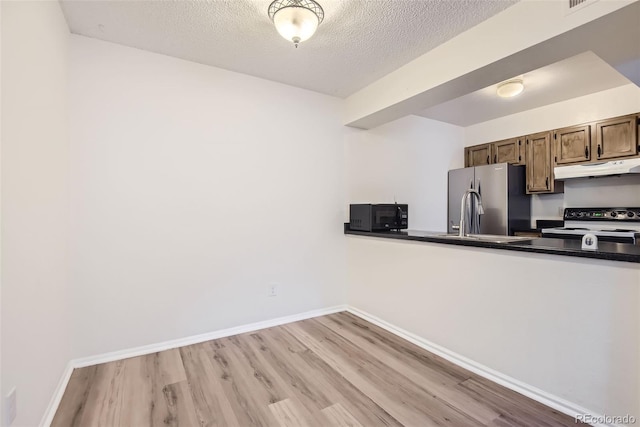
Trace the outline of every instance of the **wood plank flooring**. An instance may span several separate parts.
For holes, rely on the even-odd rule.
[[[356,427],[379,426],[548,426],[575,426],[573,418],[567,416],[461,368],[349,313],[343,312],[158,353],[74,370],[53,422],[52,427],[243,426],[279,426],[283,427],[322,426]]]

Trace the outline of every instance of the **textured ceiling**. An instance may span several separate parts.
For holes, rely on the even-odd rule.
[[[325,12],[325,19],[314,36],[296,49],[279,35],[266,14],[270,0],[245,0],[87,1],[61,0],[63,11],[73,33],[108,41],[214,66],[340,97],[346,97],[437,46],[514,4],[517,0],[319,0]]]
[[[417,115],[462,126],[467,126],[554,103],[628,84],[629,80],[592,52],[586,52],[567,59],[527,73],[521,76],[525,85],[525,90],[521,95],[506,99],[498,97],[496,93],[497,85],[493,85],[422,111]]]

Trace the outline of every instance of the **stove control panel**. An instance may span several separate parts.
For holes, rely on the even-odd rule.
[[[634,208],[565,208],[564,213],[564,220],[575,221],[597,221],[601,220],[612,221],[640,222],[640,207]]]

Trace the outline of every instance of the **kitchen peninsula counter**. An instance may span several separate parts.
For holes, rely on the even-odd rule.
[[[499,243],[476,240],[459,240],[440,237],[444,232],[433,232],[416,230],[371,232],[351,230],[348,223],[344,223],[344,234],[400,240],[414,241],[452,245],[464,246],[537,253],[618,261],[636,263],[640,263],[640,245],[605,242],[599,242],[599,249],[595,251],[581,250],[581,240],[556,239],[552,238],[533,238],[529,240],[506,243]]]

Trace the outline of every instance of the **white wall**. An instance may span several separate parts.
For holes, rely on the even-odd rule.
[[[598,413],[640,415],[640,339],[640,270],[636,264],[440,245],[348,236],[349,304],[479,363]]]
[[[34,425],[39,420],[68,359],[144,345],[351,301],[358,307],[499,370],[591,408],[638,411],[631,401],[639,393],[621,372],[639,379],[638,367],[629,363],[639,356],[636,339],[622,354],[606,352],[638,331],[638,307],[638,268],[598,263],[504,254],[510,265],[496,280],[473,280],[472,270],[487,278],[497,261],[488,251],[351,239],[341,235],[348,202],[409,202],[411,228],[444,231],[446,222],[446,170],[462,166],[462,148],[475,138],[500,139],[491,123],[474,131],[411,115],[368,132],[341,127],[341,103],[338,99],[210,67],[77,36],[70,37],[57,2],[2,2],[2,157],[1,162],[2,204],[2,393],[17,384],[20,411],[17,425]],[[565,357],[583,355],[587,344],[578,338],[609,341],[570,366]],[[524,344],[518,334],[545,310],[551,315],[538,328],[528,329],[531,340]],[[567,354],[541,354],[532,343],[554,346],[567,338]],[[625,101],[611,102],[604,117],[625,114]],[[585,321],[584,305],[604,303],[603,309]],[[514,285],[512,278],[523,268],[537,271]],[[526,123],[504,118],[519,133],[527,133]],[[278,283],[279,297],[266,298],[267,285]],[[512,339],[521,346],[501,352],[494,350]],[[552,282],[540,272],[548,267],[560,277]],[[525,349],[542,358],[540,365],[534,364]],[[579,311],[570,305],[576,297],[583,305]],[[575,382],[586,390],[565,389]],[[552,366],[551,355],[562,359]]]
[[[481,123],[465,128],[465,146],[473,145],[593,121],[640,112],[640,88],[633,84],[624,86],[561,102]],[[537,195],[532,196],[532,221],[535,226],[535,219],[561,219],[563,207],[605,206],[640,206],[640,176],[626,176],[619,178],[581,179],[565,181],[565,194]]]
[[[1,103],[2,95],[2,32],[0,27],[0,396],[3,396],[2,377],[3,377],[2,372],[2,242],[2,232],[1,228],[2,220],[2,208],[1,210],[2,202],[1,192],[2,180],[1,156],[2,150],[2,101]],[[0,404],[0,425],[2,425],[5,419],[4,410],[4,405]],[[2,4],[0,1],[0,26],[2,21]]]
[[[68,251],[67,232],[69,209],[68,176],[68,131],[67,86],[69,31],[58,2],[2,2],[2,73],[1,77],[2,93],[1,226],[2,299],[1,306],[2,328],[2,396],[13,386],[17,386],[18,416],[14,425],[21,426],[37,425],[71,356],[70,291],[68,280]]]
[[[345,252],[342,231],[344,192],[344,161],[339,99],[199,64],[73,35],[71,39],[71,167],[73,184],[73,278],[75,311],[74,356],[78,357],[149,344],[329,306],[345,303]],[[278,284],[280,296],[267,298],[267,285]]]
[[[2,220],[2,208],[1,210],[2,202],[1,192],[2,180],[1,166],[2,140],[2,101],[1,103],[2,95],[2,32],[0,27],[0,396],[3,396],[2,377],[3,377],[2,372],[2,243],[1,245],[2,237],[2,232],[1,228]],[[5,419],[4,410],[4,405],[0,404],[0,425],[2,425]],[[0,26],[2,21],[2,4],[0,1]]]
[[[564,1],[525,0],[518,2],[486,20],[443,43],[401,67],[393,71],[346,98],[344,123],[361,127],[372,127],[412,112],[419,111],[439,103],[444,102],[575,55],[586,50],[594,50],[622,72],[635,76],[633,62],[622,64],[621,49],[626,43],[612,43],[597,31],[584,34],[562,35],[637,1],[633,0],[600,1],[567,13]],[[633,16],[631,11],[625,16]]]
[[[347,260],[350,304],[472,360],[597,413],[640,415],[640,366],[636,363],[640,358],[640,270],[637,265],[562,257],[363,238],[347,236]],[[463,166],[463,146],[639,111],[640,105],[633,99],[638,90],[635,86],[610,91],[469,127],[465,129],[418,117],[407,117],[372,130],[348,130],[346,138],[348,202],[390,202],[394,198],[410,204],[410,228],[445,231],[447,170]],[[607,178],[595,182],[569,185],[570,203],[583,203],[602,191],[609,194],[599,199],[604,203],[636,200],[640,190],[630,178]],[[566,195],[548,195],[533,199],[533,209],[540,216],[558,217]]]
[[[409,116],[370,130],[362,130],[345,128],[345,148],[348,192],[348,203],[390,203],[395,201],[409,204],[409,228],[416,229],[442,231],[446,232],[447,178],[447,170],[454,168],[463,167],[463,158],[461,154],[464,140],[464,128],[416,116]],[[347,211],[345,221],[349,220]]]
[[[612,89],[560,102],[470,126],[465,128],[465,146],[479,144],[537,132],[555,129],[602,119],[640,112],[640,88],[630,82],[630,84]]]

